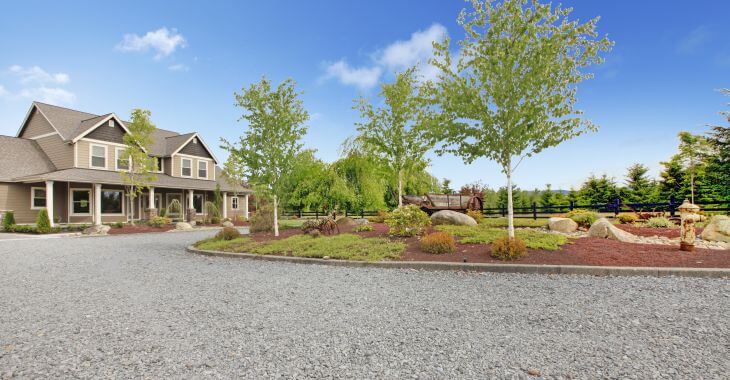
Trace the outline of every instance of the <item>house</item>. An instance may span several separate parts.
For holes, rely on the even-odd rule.
[[[151,218],[158,215],[176,200],[181,204],[180,210],[170,209],[166,216],[176,219],[193,220],[204,212],[204,202],[212,200],[215,187],[220,185],[224,206],[221,212],[223,217],[248,217],[248,202],[251,191],[241,186],[234,186],[222,175],[218,160],[197,132],[181,134],[169,130],[157,129],[154,133],[154,143],[147,152],[157,161],[157,179],[141,197],[129,197],[119,171],[128,170],[128,162],[121,154],[125,146],[123,139],[128,124],[113,113],[98,115],[42,103],[33,102],[15,137],[0,135],[0,212],[13,211],[17,223],[34,223],[39,210],[46,208],[52,223],[109,223]]]

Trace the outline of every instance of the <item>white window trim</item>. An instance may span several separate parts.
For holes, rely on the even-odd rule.
[[[239,197],[235,196],[232,196],[231,199],[231,209],[234,210],[238,210],[240,205],[239,204]],[[235,207],[234,206],[235,203]],[[235,202],[234,201],[235,199]]]
[[[69,192],[69,203],[70,207],[69,214],[71,216],[91,216],[93,212],[93,208],[92,189],[88,188],[71,188]],[[89,193],[89,213],[74,213],[73,208],[73,193],[77,191],[84,191]]]
[[[131,169],[131,159],[132,158],[128,159],[128,168],[126,169],[119,168],[118,164],[119,162],[120,151],[122,152],[127,148],[116,147],[115,150],[115,155],[114,159],[115,165],[115,170],[120,171],[130,171]]]
[[[39,210],[46,209],[46,206],[38,207],[34,206],[34,202],[35,196],[34,198],[35,190],[38,189],[43,190],[45,193],[47,188],[43,187],[31,187],[30,200],[31,211],[32,210]],[[46,199],[46,205],[48,204],[47,202],[47,198],[48,194],[46,193],[46,197],[43,199]]]
[[[208,173],[209,169],[208,166],[209,166],[207,161],[202,160],[198,160],[197,163],[198,168],[197,169],[197,174],[199,179],[207,179],[209,178]],[[201,169],[200,164],[204,164],[205,168],[205,176],[200,176],[200,171]]]
[[[101,189],[101,193],[105,192],[120,192],[122,193],[121,200],[122,212],[120,213],[105,213],[100,210],[101,215],[108,216],[125,216],[126,214],[126,195],[125,190],[119,189],[104,189],[103,186]],[[101,206],[101,200],[100,198],[99,203]]]
[[[156,163],[159,159],[160,164],[159,166],[159,170],[157,170],[157,173],[164,173],[164,157],[155,157]]]
[[[189,158],[187,158],[181,157],[180,172],[180,177],[188,178],[192,178],[193,176],[192,165],[193,167],[193,160]],[[188,161],[190,164],[190,175],[185,175],[183,174],[184,164],[185,161]]]
[[[96,144],[89,144],[89,168],[96,169],[108,169],[108,148],[106,145]],[[104,149],[104,161],[105,165],[103,167],[99,166],[94,166],[93,163],[93,148],[95,147],[100,147]]]

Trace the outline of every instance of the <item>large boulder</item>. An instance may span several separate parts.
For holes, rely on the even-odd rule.
[[[431,220],[434,225],[448,225],[471,226],[476,226],[478,223],[471,217],[465,214],[458,212],[450,210],[441,210],[431,215]]]
[[[724,242],[730,242],[730,217],[723,215],[714,215],[710,220],[703,230],[701,237],[703,240]]]
[[[192,230],[193,228],[191,224],[192,223],[183,222],[179,222],[175,224],[175,229],[178,230]]]
[[[230,221],[224,221],[222,224],[223,227],[234,227],[234,224]]]
[[[83,230],[82,232],[84,235],[97,236],[107,235],[111,227],[107,225],[93,225]]]
[[[588,237],[596,237],[617,240],[623,242],[637,242],[639,239],[634,235],[628,232],[622,230],[613,225],[607,218],[600,218],[592,224],[588,232]]]
[[[551,217],[548,221],[548,228],[553,231],[564,233],[571,233],[577,231],[578,225],[576,222],[569,218]]]
[[[336,220],[337,225],[341,227],[348,226],[355,226],[356,224],[354,220],[352,218],[348,217],[342,217]]]

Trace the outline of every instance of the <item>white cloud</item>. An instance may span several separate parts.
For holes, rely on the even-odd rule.
[[[438,73],[438,69],[428,63],[433,54],[433,41],[442,41],[448,35],[447,30],[443,25],[436,23],[425,30],[415,32],[411,34],[410,39],[393,42],[385,48],[372,54],[373,62],[371,67],[351,68],[344,59],[327,66],[325,78],[338,78],[341,83],[355,85],[362,89],[371,88],[377,84],[382,73],[386,71],[393,73],[407,69],[414,66],[418,66],[419,74],[423,80],[436,80]]]
[[[383,69],[377,66],[371,67],[364,67],[356,68],[350,67],[345,60],[341,60],[327,66],[325,78],[336,78],[342,83],[346,85],[354,85],[361,89],[367,89],[371,88],[377,84]]]
[[[119,50],[125,52],[144,52],[151,49],[156,52],[155,59],[160,59],[173,53],[179,47],[186,47],[186,39],[174,29],[168,29],[164,27],[157,30],[148,32],[143,37],[136,34],[128,34],[124,35],[123,40],[115,47]]]
[[[0,97],[3,96],[5,96],[9,94],[7,90],[3,87],[5,86],[0,85]]]
[[[677,47],[677,51],[682,54],[691,54],[697,51],[704,45],[711,40],[712,36],[712,32],[708,27],[701,25],[693,30],[682,38],[681,38]]]
[[[175,64],[168,67],[168,69],[172,71],[185,72],[189,71],[190,69],[187,65],[181,64]]]
[[[14,76],[18,78],[21,84],[67,84],[70,80],[69,74],[64,73],[58,73],[52,74],[47,72],[38,66],[34,66],[26,68],[18,65],[14,65],[9,68],[9,72]]]
[[[43,86],[38,88],[23,89],[19,94],[19,96],[33,100],[37,100],[45,103],[56,104],[70,104],[75,103],[76,95],[62,88],[51,88]]]

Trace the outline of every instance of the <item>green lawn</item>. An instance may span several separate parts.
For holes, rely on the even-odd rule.
[[[529,218],[514,218],[514,223],[515,227],[546,227],[548,224],[548,218],[539,218],[536,220]],[[479,224],[489,227],[507,227],[507,218],[497,217],[498,218],[490,217],[485,217]]]
[[[301,257],[321,258],[327,256],[333,259],[340,259],[360,261],[380,261],[386,259],[398,259],[406,247],[404,243],[392,241],[386,238],[363,238],[359,236],[350,234],[341,234],[333,236],[324,236],[316,238],[305,235],[296,235],[279,240],[273,240],[265,242],[256,242],[247,237],[240,238],[228,241],[209,239],[198,242],[196,246],[201,249],[251,253],[264,255],[279,254]]]
[[[306,219],[279,219],[279,227],[281,230],[292,229],[296,229],[301,227],[305,220]]]
[[[498,239],[507,236],[506,229],[492,228],[485,224],[481,224],[477,226],[455,226],[445,225],[437,226],[436,229],[447,232],[459,238],[459,243],[470,244],[489,244]],[[524,241],[527,247],[533,249],[557,250],[562,245],[568,242],[567,236],[532,230],[518,230],[515,231],[516,237]]]

